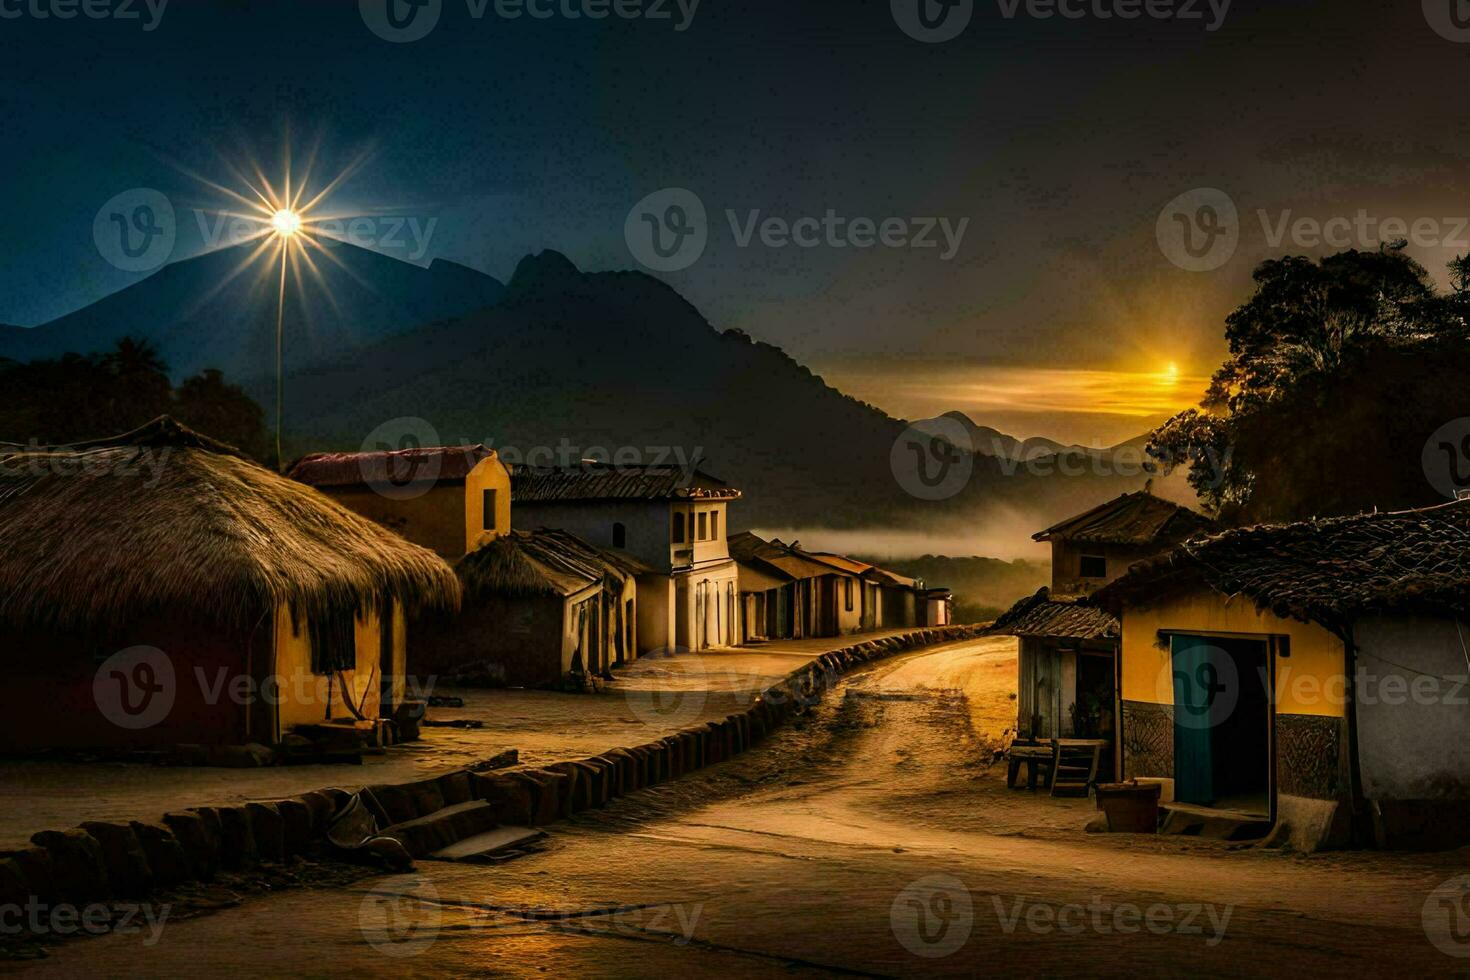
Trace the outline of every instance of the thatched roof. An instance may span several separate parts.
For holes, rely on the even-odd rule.
[[[632,557],[597,548],[567,531],[540,529],[535,531],[512,531],[463,557],[455,566],[467,597],[473,599],[494,595],[514,597],[559,596],[566,597],[610,580],[622,583],[630,576],[653,570]]]
[[[697,470],[675,465],[616,465],[585,461],[578,465],[565,467],[542,467],[518,465],[511,468],[513,500],[517,503],[619,500],[734,500],[741,496],[740,491],[727,486],[724,481]]]
[[[1006,635],[1063,638],[1117,640],[1120,635],[1120,624],[1115,617],[1084,598],[1067,596],[1052,597],[1048,588],[1042,587],[1034,595],[1021,599],[999,618],[986,632],[992,635]]]
[[[1036,541],[1063,540],[1085,543],[1147,546],[1154,545],[1169,545],[1214,527],[1212,520],[1185,507],[1154,496],[1145,490],[1122,495],[1076,516],[1069,518],[1033,535]]]
[[[495,456],[495,452],[482,445],[449,447],[429,447],[373,452],[314,453],[302,457],[289,468],[286,476],[311,486],[326,487],[391,485],[400,486],[416,482],[462,482],[481,460]]]
[[[1365,612],[1426,612],[1456,616],[1470,616],[1470,501],[1458,501],[1425,509],[1249,527],[1191,540],[1157,557],[1135,564],[1128,574],[1095,593],[1092,600],[1116,612],[1132,604],[1146,604],[1178,590],[1204,585],[1227,596],[1244,595],[1262,609],[1283,617],[1315,622],[1340,633],[1353,616]]]
[[[450,568],[433,553],[410,543],[301,484],[274,473],[165,417],[114,439],[42,449],[0,450],[0,622],[9,627],[110,633],[141,614],[188,609],[229,627],[249,627],[283,603],[311,617],[325,617],[400,600],[410,609],[458,606],[459,586]]]

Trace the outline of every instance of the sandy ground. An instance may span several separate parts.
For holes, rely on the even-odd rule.
[[[547,851],[495,867],[422,863],[415,875],[375,879],[338,890],[289,893],[166,927],[151,946],[145,936],[111,936],[66,944],[33,970],[38,976],[208,976],[249,967],[281,976],[700,976],[872,975],[1387,976],[1449,973],[1470,965],[1439,950],[1426,935],[1421,914],[1434,887],[1467,869],[1465,853],[1416,856],[1372,853],[1302,856],[1193,839],[1083,834],[1091,803],[1004,789],[1001,766],[988,766],[989,740],[1007,725],[1009,640],[982,640],[914,653],[855,672],[799,723],[735,760],[556,825]]]
[[[170,809],[281,798],[332,785],[350,789],[377,783],[409,781],[473,765],[512,747],[519,751],[521,762],[536,764],[597,755],[614,747],[643,743],[700,721],[721,718],[750,702],[750,696],[817,655],[862,639],[892,634],[881,632],[861,636],[780,642],[761,646],[638,661],[619,672],[607,690],[593,694],[569,694],[539,691],[432,688],[425,693],[462,696],[464,708],[430,708],[430,720],[472,719],[484,722],[482,729],[424,728],[421,741],[366,758],[363,765],[310,765],[249,770],[108,763],[14,760],[0,761],[0,849],[24,846],[36,830],[69,828],[84,820],[153,820]]]

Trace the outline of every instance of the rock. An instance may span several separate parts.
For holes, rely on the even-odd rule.
[[[160,822],[148,822],[132,821],[130,826],[144,852],[153,875],[155,887],[168,888],[190,879],[190,867],[182,845],[168,826]]]
[[[355,794],[340,788],[327,788],[313,792],[327,796],[332,808],[329,814],[329,819],[344,809]]]
[[[221,829],[221,845],[220,854],[222,866],[231,870],[255,862],[257,854],[252,822],[244,807],[230,806],[212,808],[218,816]]]
[[[446,802],[438,778],[436,778],[405,784],[401,787],[407,792],[414,811],[414,816],[426,816],[443,808]]]
[[[593,800],[593,775],[578,763],[572,762],[552,764],[549,768],[568,777],[569,781],[570,812],[578,812],[592,808],[595,804]]]
[[[44,847],[34,846],[0,853],[0,858],[13,863],[18,872],[27,883],[30,895],[34,895],[39,901],[49,904],[53,904],[60,899],[55,890],[55,871],[50,853]]]
[[[403,701],[396,706],[392,718],[393,724],[397,734],[397,742],[412,742],[420,739],[420,726],[425,714],[426,706],[423,701]]]
[[[285,799],[275,801],[274,805],[280,816],[282,825],[284,854],[288,857],[302,853],[309,846],[313,833],[313,820],[312,813],[306,802],[300,799]]]
[[[277,807],[271,803],[250,802],[244,808],[251,827],[251,833],[255,843],[256,853],[260,860],[272,863],[281,863],[285,857],[285,832],[284,821]]]
[[[627,795],[635,791],[638,787],[634,759],[630,754],[621,749],[615,749],[605,753],[600,757],[611,763],[615,768],[615,785],[617,789],[617,795]]]
[[[531,826],[538,826],[553,823],[569,812],[567,789],[571,780],[566,776],[549,770],[536,769],[519,771],[508,774],[513,778],[524,779],[532,785],[535,804]]]
[[[359,852],[370,859],[382,864],[392,871],[407,871],[413,868],[413,859],[401,842],[392,837],[373,837],[363,845]]]
[[[130,825],[96,821],[86,821],[80,827],[93,837],[101,846],[111,894],[126,897],[134,897],[148,893],[153,885],[153,874],[142,845]]]
[[[472,774],[471,781],[476,797],[490,803],[494,811],[496,821],[501,825],[530,826],[533,820],[535,807],[534,789],[525,781],[513,778],[508,774],[496,774],[492,775]]]
[[[32,836],[31,842],[49,852],[54,876],[55,891],[60,899],[75,904],[84,904],[107,897],[110,892],[106,865],[101,845],[90,834],[79,828],[63,831],[41,831]]]
[[[219,839],[202,816],[196,812],[179,811],[166,813],[163,817],[163,823],[172,833],[182,850],[190,879],[211,880],[219,865]]]
[[[387,815],[389,825],[408,821],[420,815],[408,786],[402,785],[384,785],[373,785],[367,789]]]
[[[444,805],[455,805],[472,800],[470,785],[469,772],[459,770],[439,777],[439,783]]]
[[[310,835],[314,836],[323,834],[330,819],[337,807],[332,798],[326,792],[318,791],[310,791],[295,798],[302,802],[308,810],[310,821]]]
[[[268,748],[257,743],[249,743],[245,745],[232,745],[210,746],[208,750],[208,765],[226,768],[255,768],[271,765],[275,758],[274,753]]]
[[[35,896],[29,881],[17,862],[10,858],[0,858],[0,908],[11,906],[23,907],[29,904]]]

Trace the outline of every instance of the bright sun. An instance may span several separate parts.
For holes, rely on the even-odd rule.
[[[290,237],[295,235],[301,230],[302,222],[301,216],[295,211],[287,208],[283,208],[276,211],[270,219],[271,224],[276,233],[283,237]]]

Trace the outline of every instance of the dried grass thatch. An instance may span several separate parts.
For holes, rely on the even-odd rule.
[[[321,620],[399,600],[412,612],[428,607],[457,608],[461,591],[452,570],[435,554],[346,509],[316,491],[253,463],[165,417],[116,439],[49,449],[0,452],[0,622],[11,628],[97,633],[113,631],[139,616],[187,609],[230,628],[247,628],[285,602],[297,614]]]
[[[558,540],[542,532],[511,531],[463,557],[455,567],[463,586],[466,597],[473,600],[490,596],[514,597],[569,596],[604,581],[605,569],[599,563],[563,546]]]

